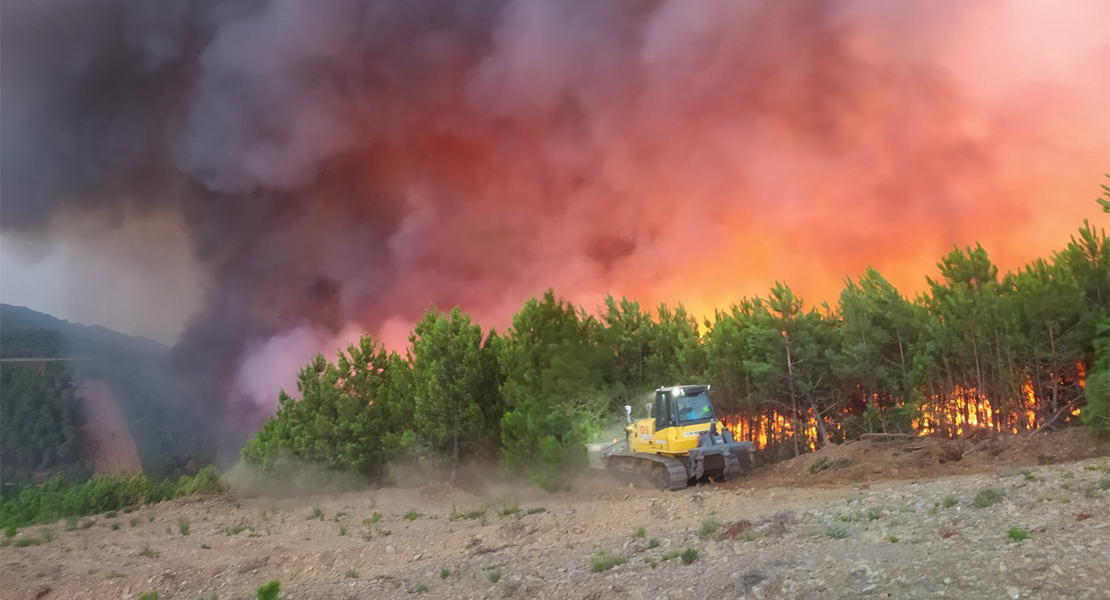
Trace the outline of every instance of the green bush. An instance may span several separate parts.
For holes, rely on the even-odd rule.
[[[591,558],[590,565],[591,572],[598,573],[608,571],[616,566],[624,564],[628,561],[624,558],[605,551],[603,551]]]
[[[698,550],[691,548],[687,548],[680,553],[679,557],[684,565],[688,565],[692,564],[698,557]]]
[[[1002,491],[994,488],[988,488],[977,493],[973,500],[973,505],[977,508],[985,508],[996,504],[1002,501],[1004,494]]]
[[[1007,531],[1007,535],[1012,541],[1019,542],[1024,540],[1029,537],[1028,531],[1017,527],[1012,527]]]
[[[842,539],[848,537],[850,531],[848,526],[841,522],[833,522],[826,525],[825,532],[826,536],[832,539]]]
[[[64,518],[81,517],[103,513],[113,513],[125,507],[156,503],[170,499],[200,494],[222,493],[228,489],[213,466],[207,466],[194,476],[183,476],[176,482],[167,480],[160,483],[153,483],[143,475],[95,475],[84,483],[72,484],[59,474],[39,485],[27,486],[16,497],[0,501],[0,522],[6,526],[20,526],[53,521]]]
[[[256,593],[258,600],[278,600],[278,596],[280,591],[280,584],[278,580],[273,580],[257,589]]]
[[[720,531],[722,527],[722,523],[716,519],[712,518],[708,518],[703,520],[697,533],[699,538],[703,540],[707,540],[716,539],[719,535]]]
[[[946,495],[942,500],[942,506],[945,508],[950,508],[958,504],[959,500],[957,496],[953,495]]]

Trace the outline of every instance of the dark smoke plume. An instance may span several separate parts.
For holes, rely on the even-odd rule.
[[[427,305],[462,306],[486,322],[501,324],[525,297],[551,286],[588,305],[608,291],[710,307],[763,289],[778,276],[821,296],[867,264],[918,276],[952,242],[996,241],[1003,258],[1027,259],[1029,234],[1053,222],[1072,227],[1086,208],[1069,208],[1046,220],[1038,205],[1082,202],[1106,159],[1108,45],[1105,2],[1071,3],[1047,16],[1032,3],[940,3],[648,0],[229,0],[9,0],[0,16],[0,220],[4,232],[26,240],[47,234],[60,215],[117,219],[170,214],[186,223],[193,259],[212,281],[206,299],[175,347],[179,367],[200,385],[214,415],[257,417],[273,409],[273,385],[310,354],[367,330],[398,341]],[[1028,48],[1031,35],[1059,51],[1047,57]]]

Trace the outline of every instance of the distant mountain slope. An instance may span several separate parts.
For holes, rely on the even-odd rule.
[[[24,307],[0,303],[0,357],[5,359],[67,357],[89,359],[65,362],[75,388],[92,379],[102,379],[118,403],[137,447],[144,473],[153,478],[177,475],[197,464],[209,463],[214,452],[208,428],[198,410],[193,389],[173,368],[170,348],[154,340],[126,335],[101,326],[88,326],[64,320]],[[38,405],[43,401],[30,393],[11,400],[24,411]],[[40,368],[42,363],[10,361],[3,363],[3,369]],[[78,412],[74,421],[83,421],[80,403],[76,404]]]
[[[87,353],[120,352],[137,352],[155,354],[168,354],[170,349],[157,341],[142,337],[129,336],[101,326],[87,326],[61,319],[25,307],[6,304],[0,304],[0,350],[4,357],[39,357],[37,356],[17,356],[16,352],[27,352],[23,346],[17,346],[10,351],[6,347],[5,341],[15,341],[31,332],[52,332],[61,336],[65,343],[64,347],[58,348],[61,356],[81,356]]]

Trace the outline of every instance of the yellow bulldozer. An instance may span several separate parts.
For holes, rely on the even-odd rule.
[[[625,440],[591,447],[593,465],[617,474],[629,476],[638,484],[665,490],[679,490],[699,481],[732,479],[741,476],[754,461],[754,445],[748,441],[735,441],[731,433],[717,418],[709,396],[710,385],[677,385],[656,389],[654,401],[645,405],[649,417],[632,422],[631,407],[625,406],[626,421]]]

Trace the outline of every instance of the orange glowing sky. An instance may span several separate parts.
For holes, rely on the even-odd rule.
[[[671,3],[646,31],[634,59],[619,55],[583,73],[557,58],[536,59],[537,46],[555,44],[554,56],[575,58],[575,49],[551,42],[548,21],[524,9],[508,17],[499,59],[484,64],[477,82],[497,83],[490,109],[513,127],[499,130],[518,154],[506,156],[481,143],[441,154],[436,176],[449,172],[473,192],[465,210],[427,226],[420,239],[437,239],[436,245],[396,250],[413,273],[401,281],[395,314],[382,331],[385,338],[402,337],[415,316],[404,308],[431,296],[440,304],[462,303],[482,321],[502,326],[524,298],[549,287],[590,309],[607,293],[636,297],[646,304],[681,302],[703,315],[785,280],[811,304],[835,301],[845,279],[873,265],[909,296],[922,291],[939,258],[954,247],[980,242],[1005,272],[1061,248],[1085,218],[1105,221],[1093,200],[1110,165],[1110,2],[1073,2],[1063,8],[1040,2],[1002,1],[969,3],[959,10],[918,4],[905,16],[866,2],[840,26],[810,32],[810,23],[786,7],[759,15],[760,31],[734,31],[743,8],[707,10],[695,3]],[[585,169],[584,183],[562,188],[561,205],[547,206],[530,183],[550,174]],[[475,268],[475,279],[452,282],[449,276],[430,295],[428,282],[457,267]],[[583,107],[569,127],[562,106],[568,94]],[[533,222],[523,241],[505,228]],[[480,126],[470,141],[486,139]],[[503,267],[513,275],[488,277]],[[589,36],[572,43],[592,47]]]
[[[811,305],[836,300],[844,279],[874,266],[908,296],[922,291],[938,260],[953,247],[980,242],[1004,271],[1062,248],[1085,217],[1106,224],[1094,201],[1110,165],[1110,1],[977,0],[973,2],[892,2],[888,0],[575,2],[560,0],[431,3],[264,3],[246,12],[199,13],[183,25],[204,30],[203,47],[149,46],[180,50],[177,64],[112,50],[137,27],[157,41],[170,24],[89,12],[90,24],[51,4],[26,2],[5,18],[4,300],[173,342],[184,328],[180,354],[199,358],[198,379],[225,382],[251,357],[286,352],[272,364],[295,365],[319,350],[331,354],[337,337],[369,331],[399,349],[425,308],[460,306],[481,323],[504,329],[525,299],[549,289],[590,310],[608,293],[638,298],[645,305],[680,302],[702,315],[786,281]],[[54,37],[76,38],[80,31],[93,67],[76,78]],[[42,255],[54,255],[60,266],[16,256],[27,237]],[[258,360],[261,381],[280,369]],[[46,142],[69,139],[61,152]]]

